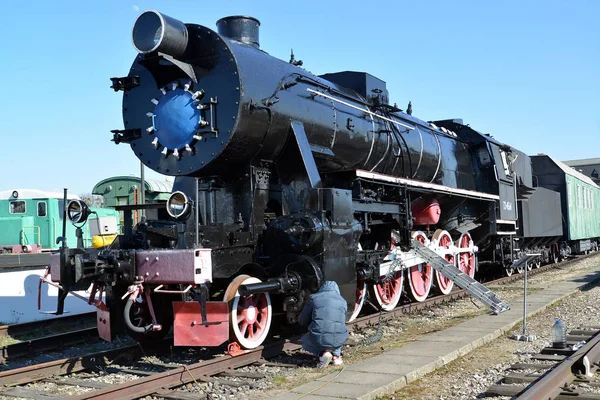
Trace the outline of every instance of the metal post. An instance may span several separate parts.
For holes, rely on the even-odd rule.
[[[527,279],[528,261],[526,261],[524,271],[524,296],[523,317],[523,322],[522,335],[526,337],[526,328],[527,320],[526,322],[527,312]]]
[[[530,260],[526,260],[524,268],[524,294],[523,298],[524,302],[523,307],[523,316],[522,333],[520,334],[514,333],[511,337],[511,339],[522,341],[531,342],[536,340],[536,335],[528,335],[526,331],[527,327],[527,323],[526,319],[527,315],[527,272],[528,268],[527,267]]]
[[[195,247],[198,248],[199,246],[199,178],[195,178]]]
[[[145,204],[145,181],[144,166],[143,162],[140,161],[141,175],[141,198],[140,203],[141,205]],[[145,216],[145,212],[142,208],[140,211],[140,216],[143,217]]]

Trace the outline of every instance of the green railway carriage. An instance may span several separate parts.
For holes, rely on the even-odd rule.
[[[44,191],[28,189],[15,189],[17,190],[0,191],[0,253],[25,252],[33,252],[59,249],[56,239],[62,235],[62,226],[64,202],[62,193]],[[91,247],[93,236],[115,234],[119,232],[119,220],[117,211],[103,208],[90,208],[93,213],[87,223],[83,228],[84,247]],[[66,223],[67,245],[71,247],[77,247],[75,232],[75,227],[70,223]],[[68,200],[79,199],[79,196],[69,195]]]
[[[531,156],[534,180],[537,179],[538,186],[560,192],[562,206],[564,241],[568,246],[568,250],[578,253],[584,253],[598,248],[600,234],[600,188],[592,179],[550,156],[544,155]]]

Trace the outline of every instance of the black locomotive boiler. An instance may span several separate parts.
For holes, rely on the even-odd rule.
[[[446,294],[454,283],[436,271],[412,248],[414,238],[472,277],[476,273],[478,255],[486,255],[483,264],[511,269],[521,257],[513,239],[518,229],[517,201],[535,191],[531,183],[531,168],[526,155],[455,120],[424,122],[390,104],[385,82],[364,72],[339,72],[316,76],[307,71],[293,58],[286,63],[259,48],[259,21],[251,17],[228,17],[217,21],[217,32],[205,26],[184,23],[153,10],[140,14],[133,28],[133,44],[139,53],[126,77],[112,78],[114,91],[123,91],[124,130],[113,131],[115,143],[128,143],[136,156],[148,167],[161,174],[176,176],[174,188],[166,207],[153,204],[117,207],[126,212],[124,233],[105,249],[64,249],[52,259],[51,276],[66,292],[94,286],[92,300],[96,292],[105,293],[106,305],[98,299],[101,336],[108,340],[124,326],[138,341],[163,337],[173,324],[175,345],[219,345],[231,339],[250,349],[263,343],[275,315],[293,324],[308,297],[326,280],[335,280],[349,306],[348,319],[357,318],[368,292],[372,302],[386,311],[396,307],[404,290],[416,301],[423,301],[433,289]],[[541,249],[561,234],[530,231]],[[135,208],[145,209],[146,218],[134,227],[126,215]],[[68,209],[78,221],[85,216],[85,204],[73,203]]]

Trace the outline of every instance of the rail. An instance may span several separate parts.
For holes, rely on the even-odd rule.
[[[581,371],[585,370],[585,374],[589,375],[589,368],[597,366],[600,361],[600,332],[597,332],[590,341],[569,356],[547,373],[543,375],[531,384],[516,397],[517,400],[525,400],[554,399],[560,396],[563,392],[576,378],[575,374]]]
[[[301,348],[297,337],[284,340],[273,341],[253,350],[244,352],[234,357],[230,355],[221,356],[189,365],[171,367],[166,371],[149,375],[144,371],[143,377],[134,381],[100,389],[80,396],[76,399],[132,399],[155,393],[159,395],[168,390],[196,380],[204,381],[223,372],[228,373],[233,369],[257,362],[264,363],[266,358],[274,357],[284,351],[292,351]],[[128,357],[135,359],[143,354],[139,345],[135,344],[114,349],[36,365],[0,372],[0,385],[13,386],[49,378],[59,375],[66,375],[112,364],[117,358]],[[431,298],[421,303],[410,303],[398,307],[391,312],[364,316],[348,324],[349,328],[373,327],[402,314],[406,314],[468,295],[464,290],[457,290],[448,295]],[[490,281],[487,284],[501,284],[520,280],[521,274]],[[530,272],[537,273],[557,267],[564,267],[563,263],[547,265]],[[167,338],[156,347],[156,351],[167,349],[173,338]],[[150,349],[145,349],[146,356]],[[584,255],[581,259],[589,257]]]

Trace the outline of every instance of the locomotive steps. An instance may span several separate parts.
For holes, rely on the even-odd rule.
[[[388,349],[381,354],[346,366],[305,385],[300,386],[271,398],[275,400],[301,399],[312,400],[324,400],[336,398],[359,399],[372,399],[391,394],[441,367],[502,336],[507,336],[521,324],[523,304],[521,300],[511,300],[512,309],[499,315],[481,315],[444,330],[422,336],[400,347]],[[546,279],[532,286],[536,291],[528,296],[527,307],[529,317],[541,312],[551,305],[581,290],[588,285],[600,279],[600,257],[596,255],[588,259],[592,268],[581,268],[562,281],[550,282]],[[561,274],[568,273],[563,270]]]

